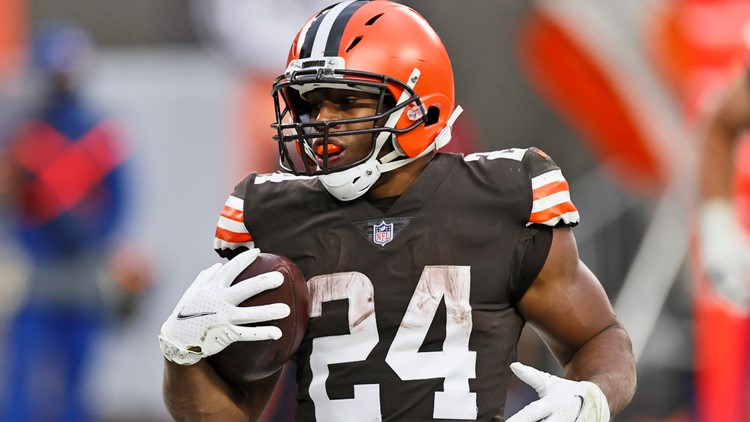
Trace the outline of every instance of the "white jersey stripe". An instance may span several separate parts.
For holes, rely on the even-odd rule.
[[[262,184],[268,182],[279,183],[288,180],[298,180],[313,179],[318,176],[297,176],[290,173],[275,172],[273,173],[265,174],[261,174],[257,175],[254,181],[254,184]]]
[[[570,195],[569,191],[565,190],[566,191],[561,191],[533,201],[532,212],[533,213],[539,212],[553,207],[560,204],[571,201]]]
[[[531,179],[532,189],[535,189],[553,182],[562,181],[566,181],[560,169],[556,169],[542,174]]]
[[[219,219],[217,225],[218,227],[232,232],[239,233],[249,233],[244,225],[244,223],[233,220],[222,216]]]
[[[491,160],[502,158],[512,159],[520,162],[528,149],[512,148],[508,149],[497,151],[478,153],[473,153],[468,155],[463,159],[468,162],[471,161],[476,161],[480,159],[480,157],[486,157],[486,159]]]
[[[242,212],[244,208],[244,200],[235,196],[231,195],[230,195],[225,203],[225,206],[229,207]]]
[[[214,238],[214,249],[219,250],[225,250],[229,249],[233,250],[243,246],[250,248],[254,247],[254,243],[243,221],[238,221],[223,215],[224,211],[222,211],[217,222],[217,227],[216,234]],[[244,200],[234,195],[230,195],[225,203],[225,208],[237,211],[235,217],[244,220],[243,214],[244,210]],[[229,238],[238,239],[244,237],[251,240],[244,242],[233,242],[228,240]],[[222,238],[218,236],[227,237],[227,239]]]

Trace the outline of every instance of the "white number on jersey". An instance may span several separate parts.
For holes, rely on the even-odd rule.
[[[435,392],[433,415],[434,419],[456,419],[475,420],[477,415],[476,394],[469,391],[469,379],[475,378],[476,352],[469,350],[469,339],[472,328],[471,308],[469,303],[470,285],[470,269],[464,266],[426,266],[386,357],[387,363],[402,380],[444,378],[444,391]],[[311,317],[321,316],[323,302],[342,299],[349,299],[348,315],[350,334],[324,337],[314,339],[310,362],[313,374],[309,392],[315,404],[317,420],[329,421],[340,420],[377,421],[381,420],[380,401],[380,386],[376,384],[355,385],[353,399],[330,399],[325,388],[329,373],[328,364],[364,361],[380,339],[376,324],[372,281],[364,274],[353,272],[314,277],[308,281],[312,302]],[[442,352],[419,352],[442,299],[445,301],[447,314],[446,333]]]

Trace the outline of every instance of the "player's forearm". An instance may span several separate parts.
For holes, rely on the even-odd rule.
[[[223,382],[206,361],[202,360],[191,366],[182,366],[165,360],[163,391],[164,403],[175,421],[245,421],[257,419],[262,412],[262,408],[258,410],[255,416],[246,414],[241,406],[244,401],[244,394],[237,389],[233,389]]]
[[[733,157],[735,138],[739,136],[738,131],[720,124],[719,120],[712,120],[708,124],[700,144],[700,150],[698,155],[699,163],[699,188],[701,201],[719,197],[729,198],[732,194],[732,181],[734,164]]]
[[[703,116],[702,121],[699,125],[699,184],[701,199],[704,200],[719,197],[729,198],[732,193],[732,180],[734,165],[734,150],[743,133],[750,128],[750,73],[745,72],[726,88],[725,92],[718,98],[718,102]]]
[[[598,385],[607,398],[611,414],[614,415],[621,411],[631,400],[635,392],[636,384],[636,367],[632,352],[632,346],[628,334],[621,325],[613,325],[600,333],[584,345],[565,366],[565,377],[574,380],[588,380]]]

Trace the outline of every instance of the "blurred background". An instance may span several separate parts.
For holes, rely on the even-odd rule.
[[[746,65],[743,29],[750,7],[747,1],[652,0],[620,1],[557,0],[551,1],[403,1],[423,14],[441,36],[453,61],[458,102],[466,111],[458,121],[450,150],[466,152],[535,146],[550,154],[565,174],[583,221],[575,230],[582,259],[598,275],[633,338],[639,373],[639,389],[631,406],[616,421],[697,421],[693,266],[690,259],[694,200],[696,122],[725,80]],[[289,45],[304,20],[329,2],[317,0],[0,0],[0,148],[15,152],[11,144],[32,117],[39,119],[73,119],[67,114],[49,118],[43,103],[51,97],[48,79],[55,59],[76,61],[63,69],[75,74],[75,88],[93,117],[79,118],[97,128],[106,121],[114,152],[102,158],[109,169],[124,165],[123,187],[106,198],[117,198],[119,224],[107,231],[107,243],[90,243],[108,256],[97,260],[95,286],[105,307],[81,348],[68,351],[81,380],[84,404],[98,421],[169,421],[161,399],[162,358],[156,338],[161,324],[198,271],[218,261],[211,244],[219,211],[235,183],[249,171],[273,171],[276,167],[276,145],[271,141],[272,101],[269,93],[273,78],[283,71]],[[18,337],[17,320],[36,291],[29,281],[36,268],[27,244],[17,241],[18,227],[10,201],[0,202],[0,378],[10,380],[20,364],[15,356],[41,349],[61,357],[67,337],[52,338],[43,346],[32,338],[21,351],[10,346]],[[527,329],[520,347],[520,360],[557,373],[556,365],[534,333]],[[47,382],[55,371],[67,371],[62,364],[37,374],[31,384],[40,396],[52,396],[71,387]],[[39,40],[38,33],[51,25],[81,30],[65,42]],[[530,402],[532,393],[517,384],[508,400],[509,411]],[[15,385],[0,383],[0,416],[13,406]],[[60,147],[29,147],[32,158],[66,149]],[[110,182],[108,177],[94,175],[85,183]],[[68,161],[67,171],[81,172],[74,159]],[[50,57],[46,65],[33,57],[43,53]],[[69,127],[71,139],[81,132]]]

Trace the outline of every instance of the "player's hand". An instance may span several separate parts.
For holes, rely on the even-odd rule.
[[[249,327],[239,325],[280,319],[289,315],[291,309],[285,304],[274,304],[251,307],[238,307],[241,302],[263,291],[281,286],[284,279],[282,274],[276,271],[261,274],[241,283],[230,285],[233,281],[261,252],[257,249],[251,249],[240,254],[226,264],[216,264],[200,273],[184,294],[171,314],[161,327],[159,341],[162,352],[167,359],[182,365],[191,365],[203,358],[216,354],[235,341],[255,341],[281,338],[281,329],[274,326],[257,326]]]
[[[522,364],[518,362],[513,362],[510,367],[518,378],[535,389],[541,398],[529,404],[510,418],[505,422],[604,422],[610,420],[610,411],[606,397],[596,384],[586,381],[573,381],[561,378]]]
[[[750,240],[743,230],[736,221],[731,201],[725,200],[712,200],[701,205],[700,210],[699,230],[700,240],[700,253],[703,267],[716,293],[731,304],[737,310],[744,313],[750,311]]]

